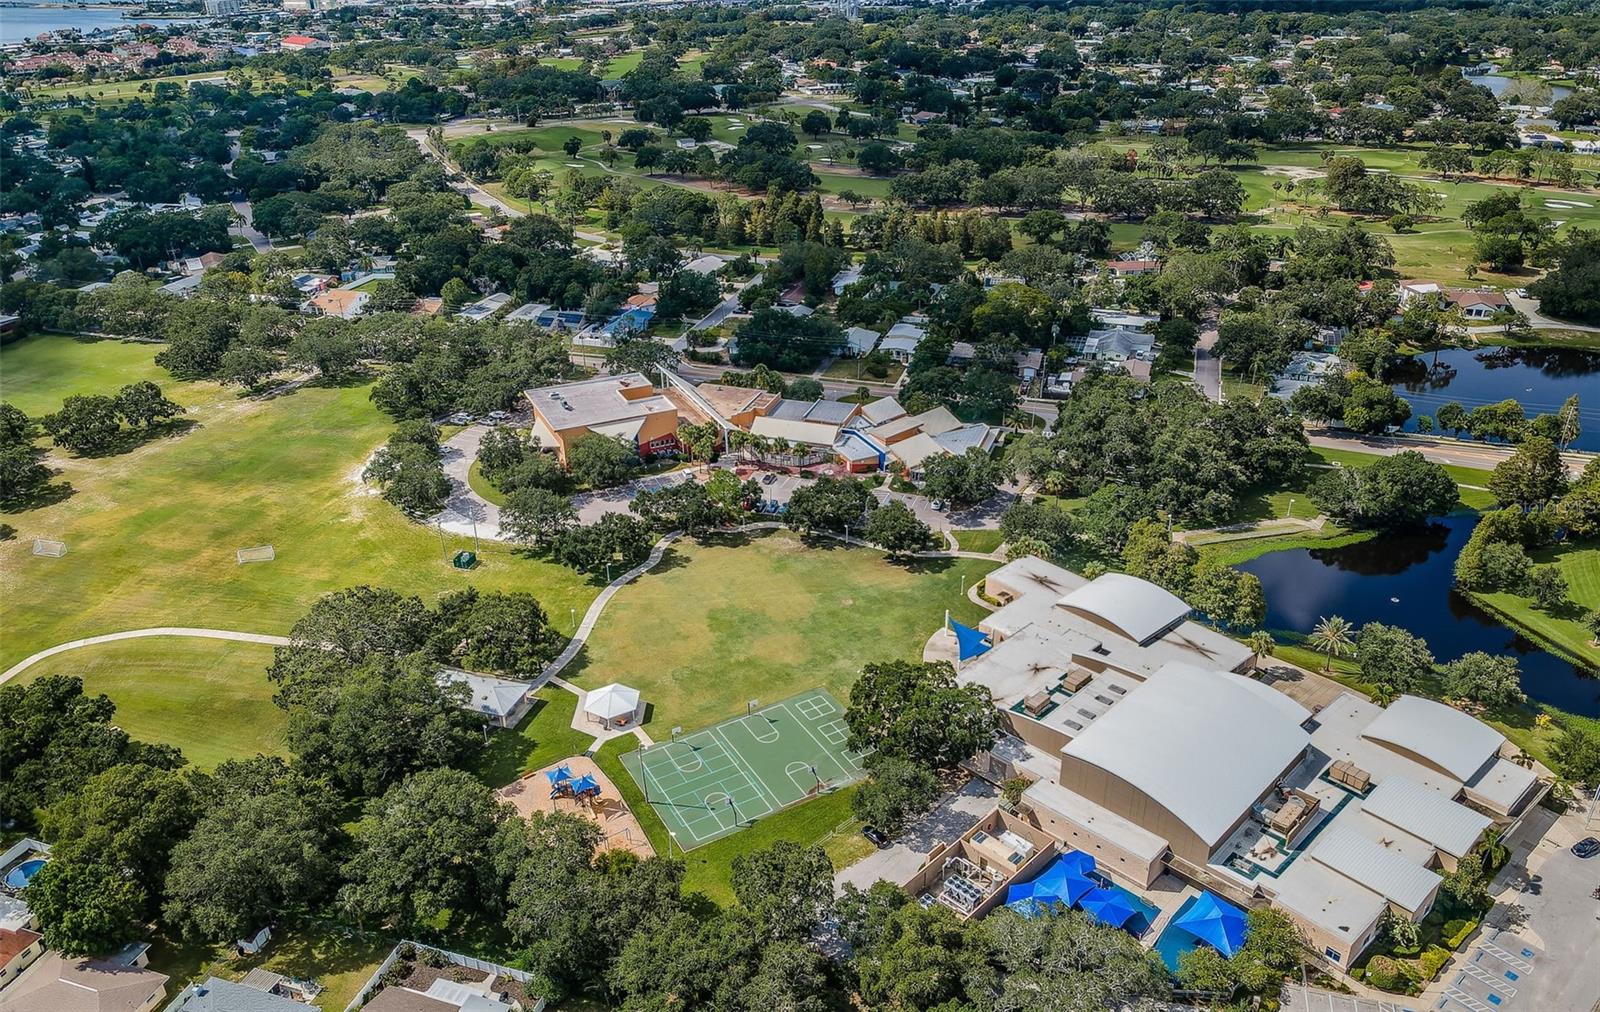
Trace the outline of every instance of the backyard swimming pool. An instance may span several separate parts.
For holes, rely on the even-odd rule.
[[[25,888],[41,868],[47,863],[45,859],[37,858],[25,861],[14,867],[6,874],[5,881],[6,885],[15,889]]]

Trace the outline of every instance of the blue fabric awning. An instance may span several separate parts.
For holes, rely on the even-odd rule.
[[[1079,899],[1078,906],[1090,917],[1104,924],[1114,927],[1121,928],[1138,912],[1123,893],[1117,890],[1102,888],[1097,888],[1085,894]]]
[[[993,645],[987,634],[979,630],[962,624],[951,619],[950,624],[957,638],[959,659],[963,661],[979,656],[991,649]]]
[[[590,791],[599,792],[600,788],[598,782],[590,775],[586,774],[572,783],[572,789],[575,794],[581,794]]]
[[[570,770],[566,765],[562,765],[553,770],[546,770],[545,774],[551,786],[555,786],[573,779],[573,775]]]
[[[1074,849],[1063,853],[1057,858],[1058,862],[1077,875],[1087,878],[1095,869],[1096,865],[1095,858],[1085,852]]]
[[[1197,900],[1172,923],[1212,946],[1225,957],[1233,957],[1243,943],[1247,932],[1246,915],[1242,910],[1207,891],[1202,893]]]
[[[1057,901],[1070,908],[1085,894],[1097,887],[1095,882],[1079,874],[1064,858],[1058,857],[1037,877],[1026,883],[1014,884],[1007,889],[1007,904],[1031,899],[1047,905]]]

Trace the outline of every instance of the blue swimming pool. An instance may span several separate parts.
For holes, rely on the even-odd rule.
[[[35,858],[23,862],[7,872],[5,879],[6,885],[15,889],[25,888],[41,868],[47,863],[45,859]]]
[[[1181,928],[1175,928],[1171,921],[1152,947],[1173,974],[1177,972],[1181,955],[1198,947],[1201,943],[1193,934]],[[1180,907],[1172,919],[1173,922],[1181,919],[1198,900],[1198,896],[1190,896]]]

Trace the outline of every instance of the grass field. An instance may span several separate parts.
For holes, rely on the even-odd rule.
[[[473,765],[473,771],[486,785],[498,788],[511,783],[526,774],[559,760],[582,754],[592,742],[592,737],[571,727],[578,697],[558,687],[547,686],[534,693],[540,704],[514,729],[497,730],[492,735],[490,744]]]
[[[153,441],[124,455],[87,461],[53,452],[51,461],[74,491],[64,501],[4,517],[18,529],[18,538],[0,545],[0,668],[40,648],[84,636],[159,625],[189,625],[283,634],[321,593],[367,582],[432,599],[462,587],[528,590],[540,598],[557,629],[568,634],[597,588],[567,568],[528,559],[501,546],[483,545],[478,568],[464,573],[449,566],[446,554],[469,543],[410,522],[357,481],[364,460],[386,438],[392,423],[371,405],[366,386],[306,387],[273,399],[242,399],[214,384],[168,382],[162,388],[191,409],[192,428],[181,436]],[[151,370],[156,346],[129,346],[49,338],[20,342],[0,350],[0,397],[50,406],[84,386],[98,389]],[[239,567],[233,553],[241,546],[274,544],[277,556],[273,562]],[[32,557],[29,545],[34,536],[67,541],[69,554],[58,559]],[[122,375],[99,358],[104,352],[126,357]]]
[[[825,692],[813,691],[762,707],[756,711],[623,755],[621,760],[681,849],[690,850],[735,833],[781,810],[852,783],[863,775],[862,757],[844,748],[849,733],[840,703]]]
[[[976,529],[972,530],[956,530],[954,534],[960,549],[964,551],[987,553],[997,551],[1004,541],[1004,534],[997,529]]]
[[[1549,546],[1531,552],[1536,564],[1557,564],[1568,583],[1571,606],[1553,614],[1534,607],[1531,599],[1507,593],[1477,594],[1473,596],[1515,624],[1532,632],[1537,639],[1553,644],[1563,653],[1587,662],[1593,668],[1600,669],[1600,648],[1593,644],[1591,635],[1583,623],[1583,615],[1600,608],[1600,543],[1591,541],[1573,545]]]
[[[26,683],[48,675],[74,675],[83,679],[86,694],[104,693],[117,704],[115,723],[139,740],[178,747],[198,768],[211,769],[224,760],[284,752],[285,713],[271,702],[275,687],[265,676],[273,655],[271,646],[204,639],[157,637],[100,644],[55,655],[28,669],[19,679]]]
[[[939,627],[947,607],[958,620],[974,621],[982,612],[959,592],[963,576],[968,586],[996,565],[980,560],[925,560],[914,566],[892,565],[874,550],[813,545],[786,531],[762,536],[732,536],[701,544],[677,542],[650,576],[620,591],[567,677],[588,688],[619,680],[640,689],[650,709],[651,735],[664,740],[667,727],[700,728],[743,712],[747,699],[779,700],[820,686],[843,700],[865,662],[920,657],[925,640]]]
[[[33,417],[57,410],[66,394],[112,394],[125,384],[149,379],[168,389],[177,385],[168,373],[152,361],[160,346],[130,342],[82,339],[55,335],[31,336],[0,347],[0,388],[6,401]],[[198,396],[201,391],[187,391],[190,397]]]

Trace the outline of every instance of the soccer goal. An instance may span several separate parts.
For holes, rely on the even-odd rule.
[[[236,553],[237,563],[241,564],[271,561],[276,557],[273,545],[264,545],[255,547],[237,549]]]
[[[67,546],[64,541],[45,539],[35,539],[33,543],[32,555],[57,558],[66,555]]]

